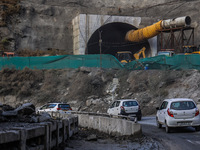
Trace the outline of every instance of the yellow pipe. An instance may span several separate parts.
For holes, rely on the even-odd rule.
[[[148,39],[153,37],[159,34],[160,32],[158,31],[162,29],[162,25],[161,27],[162,20],[150,26],[148,26],[144,28],[136,30],[131,30],[127,32],[126,37],[125,37],[127,41],[136,42],[140,42],[146,39]]]
[[[159,31],[163,29],[166,29],[180,27],[189,26],[191,22],[191,18],[188,16],[183,16],[185,17],[173,18],[175,19],[162,20],[150,26],[148,26],[144,28],[136,30],[131,30],[126,33],[126,35],[125,39],[128,41],[135,42],[140,42],[147,39],[151,38],[159,34],[160,33]]]

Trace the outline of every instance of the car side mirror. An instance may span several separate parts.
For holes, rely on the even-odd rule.
[[[156,107],[156,110],[159,110],[159,107]]]

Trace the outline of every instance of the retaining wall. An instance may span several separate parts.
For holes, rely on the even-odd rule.
[[[70,137],[74,134],[78,132],[78,118],[76,117],[70,117],[60,120],[51,121],[51,122],[36,123],[30,124],[33,126],[17,127],[13,127],[8,130],[1,130],[0,133],[0,150],[50,150],[50,149],[58,147],[60,144],[64,142]]]

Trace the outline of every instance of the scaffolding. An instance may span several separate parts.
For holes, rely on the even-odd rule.
[[[176,53],[184,53],[183,48],[183,46],[188,45],[194,45],[194,28],[192,27],[180,27],[176,28],[164,29],[160,30],[160,42],[159,40],[160,47],[160,51],[168,51],[166,50],[174,51]]]

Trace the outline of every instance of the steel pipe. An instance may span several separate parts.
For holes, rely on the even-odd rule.
[[[183,17],[175,18],[173,19],[163,20],[161,24],[162,28],[165,29],[173,28],[180,27],[189,26],[191,23],[191,18],[189,16],[185,16]]]

